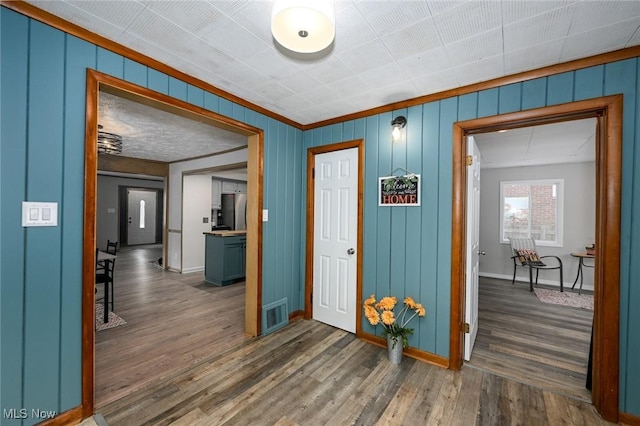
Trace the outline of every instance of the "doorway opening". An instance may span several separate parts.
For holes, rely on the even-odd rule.
[[[465,328],[468,323],[470,332],[465,334],[465,360],[473,366],[527,382],[540,388],[559,391],[590,402],[588,365],[592,318],[593,295],[573,294],[568,277],[576,277],[578,262],[570,253],[584,252],[586,246],[593,243],[595,224],[595,117],[467,135],[467,148],[471,159],[467,174],[467,283],[465,305]],[[534,238],[541,264],[554,268],[535,275],[535,287],[522,292],[520,281],[529,289],[528,267],[520,268],[521,262],[514,257],[512,238]],[[572,303],[586,305],[590,301],[592,310],[569,307]],[[550,306],[542,301],[564,302],[565,306]],[[562,278],[566,292],[560,294]],[[479,347],[473,357],[470,350]],[[592,294],[592,279],[588,284]],[[477,335],[479,345],[474,346]]]
[[[311,148],[307,152],[306,266],[305,293],[305,319],[315,319],[357,334],[361,333],[361,316],[357,312],[358,300],[362,299],[363,199],[364,177],[364,140],[351,141]],[[336,190],[335,180],[349,181],[349,185],[341,183]],[[339,212],[341,217],[331,217],[330,211]],[[325,181],[321,186],[316,186],[316,182]],[[330,208],[332,202],[336,206]]]
[[[82,417],[88,417],[95,412],[95,325],[94,290],[96,249],[96,208],[98,159],[96,145],[98,122],[98,95],[102,91],[169,112],[191,118],[246,137],[247,189],[249,199],[247,205],[247,248],[246,289],[244,299],[244,335],[257,337],[261,329],[261,320],[262,250],[262,218],[263,134],[262,130],[191,104],[93,70],[87,70],[87,90],[85,142],[85,173],[83,259],[83,303],[82,326],[83,334],[82,357]],[[162,256],[167,259],[168,245],[172,244],[169,237],[174,234],[179,237],[180,231],[167,225],[172,216],[179,218],[166,200],[170,198],[169,165],[158,162],[149,165],[127,158],[116,167],[108,169],[113,172],[165,176],[165,213],[162,233],[165,244]],[[163,269],[169,269],[166,261]]]
[[[593,327],[593,381],[592,402],[601,415],[607,420],[618,421],[619,365],[619,329],[620,201],[622,126],[622,95],[616,95],[555,106],[455,123],[453,135],[453,193],[452,216],[452,278],[450,348],[450,367],[457,370],[462,367],[462,350],[464,339],[465,286],[466,244],[466,219],[467,170],[466,163],[467,155],[466,136],[480,133],[583,118],[596,118],[596,209],[595,242],[599,255],[595,259],[594,286],[595,301]]]
[[[586,246],[593,243],[595,224],[595,141],[596,119],[590,118],[467,136],[469,153],[474,152],[472,164],[468,167],[467,228],[467,283],[465,307],[465,322],[470,324],[470,332],[465,334],[465,360],[469,365],[545,389],[563,393],[591,403],[588,368],[593,314],[592,267],[587,271],[585,285],[589,294],[578,294],[580,287],[572,285],[578,271],[578,260],[569,253],[584,252]],[[542,270],[533,290],[529,288],[528,267],[518,267],[521,261],[515,258],[509,238],[529,238],[535,238],[539,257],[546,266],[555,268],[562,265],[563,275],[559,269]],[[564,292],[560,292],[560,278],[564,281]]]

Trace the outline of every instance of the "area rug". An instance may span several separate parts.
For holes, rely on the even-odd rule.
[[[593,295],[575,293],[570,291],[561,292],[557,290],[551,290],[547,289],[535,288],[534,291],[539,300],[544,303],[548,303],[568,306],[591,310],[593,310]]]
[[[109,320],[107,323],[103,323],[104,307],[102,303],[96,303],[96,312],[95,325],[96,331],[100,331],[116,327],[122,325],[126,324],[125,320],[113,312],[109,312]]]

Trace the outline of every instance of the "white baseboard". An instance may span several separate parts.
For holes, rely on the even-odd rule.
[[[200,267],[195,267],[182,269],[181,273],[185,273],[200,272],[205,270],[204,266],[198,266]]]
[[[489,278],[502,279],[510,281],[513,279],[513,275],[498,274],[492,273],[480,272],[479,275],[480,276]],[[545,279],[539,279],[538,282],[540,284],[551,286],[559,288],[560,286],[558,281],[549,280]],[[516,275],[516,281],[518,282],[529,283],[528,277],[524,278],[526,277]],[[564,281],[564,289],[571,289],[573,282],[568,283]],[[587,290],[592,291],[594,290],[592,285],[584,285],[582,290]],[[575,289],[579,289],[579,283],[577,283]]]

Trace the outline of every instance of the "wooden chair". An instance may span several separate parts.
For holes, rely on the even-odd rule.
[[[536,270],[535,284],[538,285],[538,276],[540,270],[547,270],[558,269],[560,276],[560,291],[563,292],[563,267],[561,259],[557,256],[549,255],[539,257],[534,238],[528,238],[510,238],[512,253],[511,259],[513,260],[514,269],[513,274],[512,284],[516,283],[515,282],[517,267],[526,267],[529,271],[529,275],[530,291],[533,291],[533,270]],[[542,259],[547,259],[549,258],[555,259],[551,265],[544,263]]]

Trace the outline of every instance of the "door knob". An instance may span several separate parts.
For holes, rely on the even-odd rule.
[[[486,255],[486,252],[484,251],[478,251],[478,255]]]
[[[352,255],[356,252],[355,251],[353,248],[349,248],[347,251],[347,254]]]

